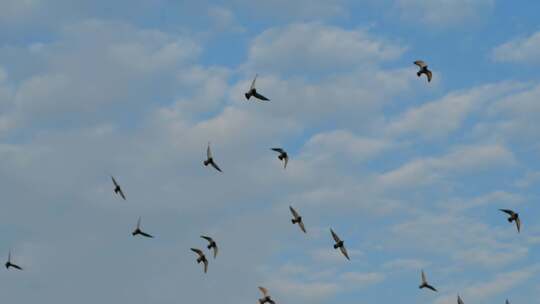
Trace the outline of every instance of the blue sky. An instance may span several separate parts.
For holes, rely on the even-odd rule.
[[[114,302],[145,303],[211,302],[254,303],[260,296],[257,286],[266,286],[277,303],[455,303],[458,292],[467,303],[528,303],[540,297],[540,226],[537,222],[540,175],[540,72],[540,28],[537,16],[540,4],[531,0],[514,3],[492,0],[403,0],[191,1],[137,0],[132,1],[0,0],[0,180],[2,185],[0,255],[12,250],[15,261],[25,268],[24,272],[0,271],[5,302],[84,303]],[[189,248],[206,246],[201,234],[214,236],[221,248],[219,258],[210,261],[209,273],[204,275]],[[268,103],[246,102],[243,95],[256,72],[258,90],[273,100]],[[330,226],[344,239],[351,256],[350,263],[332,249]],[[431,84],[417,77],[413,60],[425,59],[435,74]],[[210,141],[223,175],[202,166],[206,145]],[[519,235],[498,208],[516,209],[523,219],[523,231]],[[290,223],[290,203],[303,215],[308,232],[306,236]],[[115,175],[129,197],[126,203],[113,196],[109,174]],[[153,240],[135,239],[130,233],[141,215],[144,230],[156,236]],[[287,148],[292,159],[284,171],[271,147]],[[439,294],[417,289],[423,268]]]

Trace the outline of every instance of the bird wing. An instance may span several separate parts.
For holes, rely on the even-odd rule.
[[[137,226],[135,227],[140,228],[141,221],[141,217],[139,217],[137,222]]]
[[[426,284],[426,288],[427,288],[435,292],[438,292],[436,288],[428,284]]]
[[[119,186],[118,185],[118,184],[114,177],[112,175],[111,177],[112,181],[115,187]]]
[[[11,262],[11,249],[8,254],[8,262]]]
[[[512,216],[516,213],[515,212],[511,210],[507,209],[499,209],[499,210]]]
[[[140,234],[148,238],[153,238],[153,236],[147,233],[141,231]]]
[[[332,236],[336,243],[341,241],[341,240],[337,234],[331,229],[330,229]]]
[[[202,250],[195,248],[191,248],[192,251],[196,253],[200,256],[202,256],[200,257],[204,256],[204,252],[203,254]]]
[[[284,153],[285,151],[281,148],[271,148],[271,150],[272,150],[279,153]]]
[[[521,226],[521,221],[519,217],[517,217],[515,221],[518,232],[519,234]]]
[[[464,304],[464,303],[460,296],[458,294],[457,303],[460,304]]]
[[[119,187],[118,190],[119,188],[119,192],[120,196],[124,199],[122,200],[126,200],[126,198],[124,194],[122,189]]]
[[[220,172],[222,172],[222,171],[214,161],[213,161],[210,163],[212,166],[213,167]]]
[[[294,218],[295,219],[299,218],[299,215],[296,211],[291,205],[289,208]]]
[[[422,284],[427,284],[427,279],[425,274],[423,270],[421,272],[421,276]]]
[[[258,287],[259,289],[262,293],[264,297],[267,297],[268,295],[268,290],[265,288],[260,286]]]
[[[250,88],[250,90],[254,89],[255,87],[256,80],[257,80],[258,75],[257,73],[252,81]]]
[[[210,159],[212,158],[211,148],[210,147],[210,143],[208,143],[207,150],[207,158]]]
[[[287,155],[284,159],[284,169],[286,169],[288,163],[288,159],[289,159]]]
[[[204,273],[207,273],[208,267],[208,261],[206,260],[203,261],[204,265]]]
[[[340,250],[343,255],[349,260],[350,260],[349,256],[346,249],[344,245],[340,247]]]
[[[305,233],[307,233],[303,222],[301,221],[299,222],[298,223],[298,224],[301,230]]]
[[[202,235],[201,238],[205,239],[206,240],[210,243],[214,242],[213,241],[213,239],[211,237]]]
[[[11,266],[19,270],[23,270],[23,268],[17,265],[13,264],[11,264]]]
[[[215,244],[213,248],[213,254],[214,260],[217,256],[218,252],[218,247],[216,243],[213,244]]]
[[[414,61],[414,64],[421,68],[427,67],[427,65],[424,61],[420,60],[416,60],[418,61]]]
[[[426,71],[426,75],[429,83],[430,81],[431,83],[432,77],[432,72],[429,70]]]
[[[255,91],[254,93],[253,91],[253,96],[260,100],[267,101],[271,100],[261,94]]]

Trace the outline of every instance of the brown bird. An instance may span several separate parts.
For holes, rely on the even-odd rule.
[[[132,233],[133,236],[140,235],[149,238],[153,238],[153,236],[149,234],[144,232],[140,229],[141,223],[141,217],[139,217],[136,228]]]
[[[256,80],[258,75],[256,74],[254,78],[250,87],[249,91],[245,93],[245,96],[248,101],[252,96],[260,100],[267,101],[269,101],[270,100],[266,97],[258,93],[255,87]]]
[[[520,231],[521,225],[521,221],[519,217],[519,214],[511,210],[507,209],[498,209],[501,211],[509,215],[508,220],[509,223],[515,222],[517,228],[518,234]]]
[[[281,148],[274,148],[270,149],[272,150],[279,153],[278,158],[279,160],[284,162],[284,169],[286,169],[288,162],[288,155],[286,151]]]
[[[117,182],[113,176],[111,176],[113,184],[114,184],[114,193],[120,195],[125,201],[126,199],[126,198],[120,186]]]
[[[258,300],[260,304],[264,304],[267,303],[271,304],[275,304],[275,303],[271,298],[269,294],[267,289],[263,287],[259,286],[259,290],[262,292],[263,296],[264,297]]]
[[[210,146],[210,143],[208,143],[207,152],[207,160],[204,161],[204,166],[208,166],[209,164],[218,171],[221,172],[223,172],[222,171],[215,162],[213,158]]]
[[[204,273],[207,273],[208,265],[208,261],[202,250],[196,248],[192,248],[190,249],[198,255],[198,256],[197,260],[196,260],[199,265],[202,262],[204,265]]]
[[[418,66],[421,69],[417,72],[417,76],[419,77],[423,74],[425,74],[427,77],[428,82],[430,82],[432,78],[432,72],[428,69],[428,65],[423,61],[422,60],[418,60],[413,63]]]
[[[345,246],[344,245],[344,241],[342,241],[336,233],[331,229],[330,229],[332,236],[336,243],[334,245],[334,249],[338,249],[339,248],[342,254],[349,260],[350,260]]]
[[[213,255],[214,259],[215,259],[218,253],[218,248],[217,244],[211,237],[202,235],[201,237],[209,242],[209,244],[207,247],[208,250],[213,249]]]
[[[304,224],[301,217],[292,206],[289,206],[290,210],[293,216],[293,219],[291,219],[293,225],[294,224],[298,224],[298,225],[303,232],[306,233],[306,228],[305,230]]]
[[[421,272],[421,285],[419,287],[420,289],[427,288],[433,291],[437,292],[437,289],[435,288],[427,282],[427,279],[425,274],[423,270]]]
[[[17,269],[18,270],[23,270],[23,268],[11,262],[11,249],[8,254],[8,260],[5,264],[6,269],[13,268]]]

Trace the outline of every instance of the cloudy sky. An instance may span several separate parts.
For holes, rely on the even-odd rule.
[[[466,303],[528,303],[540,297],[540,225],[538,221],[540,190],[540,25],[537,18],[540,2],[489,0],[275,0],[271,1],[149,0],[89,1],[57,0],[0,0],[0,179],[1,185],[0,256],[7,257],[9,249],[25,272],[0,271],[3,300],[12,303],[257,303],[259,284],[268,288],[277,303],[411,303],[450,304],[461,294]],[[206,246],[201,234],[213,235],[221,247],[219,257],[211,262],[206,276],[189,248]],[[247,102],[242,95],[258,72],[258,90],[273,100],[269,103]],[[345,240],[352,259],[347,261],[331,247],[330,226]],[[413,60],[425,59],[435,74],[432,83],[417,77]],[[523,230],[519,235],[498,208],[511,208],[521,213]],[[224,174],[202,166],[209,140]],[[290,223],[290,203],[305,217],[307,236]],[[286,147],[292,160],[284,171],[271,147]],[[152,241],[130,236],[140,215],[144,230],[156,236]],[[127,196],[127,202],[112,195],[111,173],[122,184]],[[422,268],[439,293],[417,289]]]

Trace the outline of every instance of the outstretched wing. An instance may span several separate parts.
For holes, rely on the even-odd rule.
[[[222,172],[222,171],[217,164],[213,161],[210,163],[212,166],[213,167],[220,172]]]
[[[258,75],[257,73],[252,81],[250,88],[250,90],[254,89],[255,87],[256,80],[257,80]]]
[[[337,234],[331,229],[330,229],[332,236],[336,243],[340,242],[341,240]]]
[[[349,260],[350,260],[348,253],[345,246],[344,245],[340,247],[340,250],[343,255]]]
[[[272,150],[279,153],[284,153],[285,151],[281,148],[271,148],[271,150]]]
[[[210,159],[212,158],[212,154],[210,146],[210,142],[209,141],[207,148],[207,158]]]
[[[436,288],[428,284],[426,284],[426,288],[427,288],[435,292],[438,292]]]
[[[190,248],[192,251],[196,253],[200,256],[204,256],[204,252],[203,254],[202,250],[195,248]]]
[[[301,220],[298,224],[301,230],[305,233],[307,233],[303,222]]]
[[[296,211],[291,205],[289,208],[294,218],[295,219],[299,218],[299,215]]]
[[[262,293],[264,297],[267,297],[268,295],[268,290],[265,288],[260,286],[258,287],[259,289]]]
[[[122,189],[120,187],[118,188],[119,190],[118,191],[123,200],[126,200],[126,198],[124,194]]]
[[[512,216],[516,213],[514,211],[507,209],[498,209],[501,211],[510,215],[511,216]]]
[[[519,234],[521,226],[521,221],[519,217],[517,217],[515,221],[518,232]]]
[[[213,254],[214,260],[217,256],[218,252],[218,247],[216,243],[213,248]]]
[[[427,279],[425,274],[423,270],[421,272],[421,278],[422,282],[420,283],[424,284],[427,284]]]
[[[418,66],[418,67],[422,69],[423,68],[427,67],[427,64],[425,62],[421,60],[416,60],[418,61],[414,61],[414,64]]]
[[[118,183],[117,182],[113,176],[111,176],[112,181],[115,187],[118,187]]]
[[[284,169],[286,169],[288,163],[288,159],[289,159],[287,155],[284,159]]]
[[[213,239],[211,237],[202,235],[201,238],[205,239],[206,240],[210,243],[214,242],[213,241]]]
[[[141,217],[139,217],[137,222],[137,226],[135,226],[139,229],[140,229],[141,219]]]
[[[204,273],[207,273],[208,267],[208,261],[206,260],[203,261],[204,265]]]
[[[147,233],[141,231],[140,234],[148,238],[153,238],[153,236]]]
[[[10,265],[16,269],[21,270],[23,270],[23,268],[17,265],[13,264]]]
[[[460,304],[464,304],[464,303],[460,296],[458,294],[457,303]]]
[[[253,92],[253,96],[260,100],[267,101],[268,101],[271,100],[266,97],[255,91]]]

